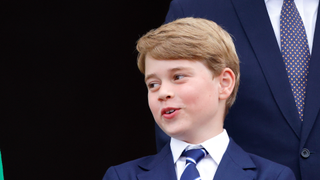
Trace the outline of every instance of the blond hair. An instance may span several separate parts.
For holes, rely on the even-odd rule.
[[[205,19],[188,17],[176,20],[167,24],[163,25],[156,29],[150,31],[138,40],[136,49],[139,51],[137,64],[139,69],[144,75],[145,71],[145,59],[147,54],[156,59],[169,60],[176,60],[180,59],[201,61],[210,69],[214,76],[219,76],[224,68],[229,68],[235,73],[235,86],[233,91],[227,100],[225,114],[227,114],[228,110],[235,101],[239,83],[240,72],[239,67],[239,61],[232,38],[230,36],[227,32],[214,22]]]

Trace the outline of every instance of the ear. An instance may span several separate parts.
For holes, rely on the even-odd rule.
[[[219,99],[222,100],[226,100],[231,94],[234,88],[235,84],[235,76],[233,72],[230,68],[225,68],[221,73],[219,76],[220,83],[219,92]]]

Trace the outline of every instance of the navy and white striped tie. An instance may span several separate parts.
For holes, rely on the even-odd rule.
[[[201,180],[200,174],[199,173],[196,167],[197,163],[205,157],[208,153],[205,149],[190,149],[192,150],[187,150],[183,152],[182,156],[186,156],[186,165],[184,170],[181,176],[180,180]]]

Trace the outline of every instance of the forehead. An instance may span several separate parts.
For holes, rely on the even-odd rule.
[[[146,56],[145,63],[145,74],[146,74],[151,71],[153,71],[158,69],[162,69],[162,70],[174,68],[177,69],[181,69],[189,67],[193,67],[196,62],[197,61],[187,60],[174,60],[160,59],[156,59],[150,56]]]
[[[206,65],[200,61],[192,60],[159,60],[155,59],[150,56],[146,56],[145,63],[145,75],[146,79],[151,76],[158,75],[169,74],[178,71],[187,71],[191,73],[204,72],[210,72],[211,75],[211,71],[208,69]]]

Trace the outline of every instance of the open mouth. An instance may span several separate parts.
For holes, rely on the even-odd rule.
[[[176,110],[171,109],[173,110],[166,111],[165,114],[170,114],[174,112]]]
[[[178,112],[179,112],[180,108],[171,107],[167,107],[167,108],[162,109],[161,114],[163,118],[167,119],[171,119],[177,116]]]
[[[179,108],[169,107],[162,109],[161,114],[162,115],[167,115],[175,113],[178,109],[179,111]]]

